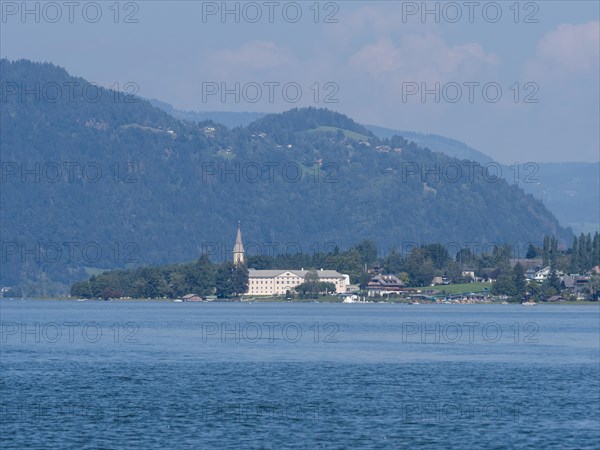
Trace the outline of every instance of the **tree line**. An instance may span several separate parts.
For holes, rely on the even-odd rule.
[[[434,276],[442,276],[450,283],[462,283],[472,281],[465,271],[472,271],[476,277],[496,279],[492,292],[517,297],[524,295],[524,269],[519,263],[511,269],[510,260],[514,252],[510,245],[494,245],[490,252],[476,253],[465,247],[452,256],[446,247],[439,243],[428,244],[413,248],[405,255],[394,249],[384,256],[379,256],[375,242],[364,240],[344,252],[336,246],[332,251],[309,254],[249,255],[246,265],[237,266],[230,262],[218,263],[211,261],[207,255],[203,255],[196,261],[183,264],[141,267],[136,269],[109,271],[72,284],[71,296],[87,298],[179,298],[192,292],[201,296],[214,295],[223,298],[239,296],[247,291],[248,267],[256,269],[314,269],[321,268],[338,271],[350,275],[351,282],[365,288],[373,273],[396,274],[409,287],[429,286]],[[551,274],[547,283],[535,292],[541,296],[560,291],[561,287],[557,272],[583,273],[600,264],[600,237],[597,231],[594,236],[582,235],[574,239],[572,248],[558,251],[558,242],[555,237],[546,236],[541,247],[530,245],[526,257],[531,259],[540,257],[542,264],[551,266]],[[310,296],[317,292],[332,291],[331,287],[319,284],[317,280],[310,279],[297,288],[297,292]]]

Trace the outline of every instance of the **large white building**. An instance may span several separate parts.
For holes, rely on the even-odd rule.
[[[308,270],[283,269],[265,270],[249,269],[249,275],[248,290],[244,295],[257,296],[265,296],[285,294],[304,282]],[[340,273],[334,270],[325,270],[321,269],[316,271],[321,282],[329,282],[335,285],[336,293],[345,293],[350,283],[349,275]],[[241,234],[239,222],[233,253],[233,260],[234,264],[244,264],[246,260]]]
[[[310,271],[304,269],[300,270],[263,270],[249,269],[249,282],[247,295],[257,296],[264,295],[275,295],[284,294],[304,282],[306,274]],[[316,271],[321,282],[329,282],[334,284],[336,289],[336,293],[345,293],[350,282],[349,275],[342,274],[334,270],[325,270],[321,269]]]

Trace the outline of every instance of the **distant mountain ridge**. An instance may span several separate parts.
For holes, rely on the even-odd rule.
[[[527,192],[542,200],[549,210],[553,212],[562,224],[571,227],[577,235],[582,232],[589,233],[600,229],[600,163],[552,163],[534,162],[537,167],[509,166],[501,165],[502,176],[510,182],[516,183]],[[391,129],[373,125],[363,126],[379,138],[391,138],[396,135],[400,136],[420,146],[457,158],[478,162],[482,164],[495,163],[494,159],[462,142],[436,134],[428,134],[411,131]],[[151,103],[179,119],[194,121],[212,120],[228,127],[247,126],[268,114],[265,113],[211,112],[200,113],[177,110],[167,103],[151,100]],[[583,209],[580,205],[587,205]]]
[[[458,177],[437,179],[406,168],[460,165],[462,161],[420,147],[400,137],[382,140],[348,117],[326,109],[306,108],[263,117],[246,127],[230,130],[218,124],[183,122],[143,100],[101,88],[96,101],[86,98],[84,89],[51,102],[18,92],[29,84],[78,83],[85,89],[88,83],[51,64],[0,60],[1,80],[17,88],[0,104],[1,159],[4,169],[1,195],[3,259],[0,275],[3,285],[27,286],[30,292],[48,293],[100,269],[191,261],[204,252],[218,259],[230,259],[236,225],[240,219],[248,252],[333,251],[335,247],[346,248],[366,238],[374,240],[383,254],[394,248],[405,250],[406,246],[433,242],[486,245],[509,242],[522,246],[530,242],[540,243],[543,235],[556,235],[565,243],[573,237],[540,202],[504,180],[492,179],[479,164]]]

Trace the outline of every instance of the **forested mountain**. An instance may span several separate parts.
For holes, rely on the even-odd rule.
[[[2,83],[1,126],[2,193],[2,285],[29,284],[30,289],[51,291],[54,283],[69,284],[95,269],[192,261],[204,251],[217,260],[230,257],[237,220],[241,220],[248,252],[327,251],[333,246],[344,249],[363,239],[372,239],[383,254],[408,242],[477,243],[481,248],[486,242],[539,243],[544,235],[555,235],[567,243],[573,237],[539,201],[483,170],[481,166],[424,149],[401,138],[380,139],[346,116],[327,110],[310,108],[265,116],[244,128],[228,129],[210,122],[183,123],[148,102],[121,92],[100,89],[52,64],[0,61]]]
[[[201,122],[211,120],[217,123],[224,125],[229,128],[242,127],[246,126],[258,119],[265,116],[265,113],[255,112],[230,112],[208,111],[201,112],[178,110],[168,103],[155,99],[149,99],[150,103],[168,113],[175,118],[186,121],[197,122]]]
[[[543,201],[546,206],[558,219],[563,226],[569,226],[577,233],[592,233],[600,229],[600,163],[576,163],[572,162],[554,163],[533,162],[525,167],[525,163],[509,166],[501,165],[502,177],[512,184],[517,183],[526,192]],[[472,160],[484,164],[496,164],[490,156],[458,140],[435,134],[427,134],[403,130],[397,130],[371,125],[363,126],[379,138],[390,138],[397,135],[422,147],[460,159]],[[178,119],[192,121],[212,120],[230,128],[247,125],[267,114],[252,112],[198,112],[177,110],[170,104],[151,99],[152,104],[162,109]],[[587,205],[583,209],[580,205]]]

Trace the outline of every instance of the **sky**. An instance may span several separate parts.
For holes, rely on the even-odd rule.
[[[415,2],[411,1],[203,2],[152,1],[132,2],[39,2],[1,1],[0,56],[13,60],[23,58],[57,64],[73,75],[107,86],[162,100],[179,109],[199,111],[238,111],[279,112],[302,106],[326,107],[344,113],[360,123],[441,135],[462,141],[503,163],[548,162],[596,162],[600,160],[600,1],[501,1]]]

